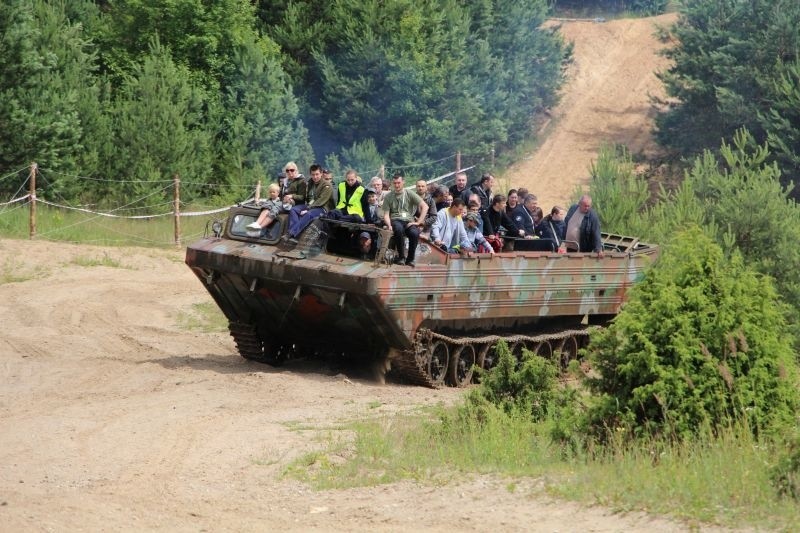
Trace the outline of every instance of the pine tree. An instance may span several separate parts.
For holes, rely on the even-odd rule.
[[[127,77],[116,102],[115,117],[115,138],[118,145],[123,147],[113,165],[113,176],[131,181],[118,191],[118,201],[124,200],[128,202],[146,196],[145,205],[151,205],[172,197],[170,182],[175,173],[179,175],[184,183],[182,187],[184,200],[191,200],[200,187],[189,185],[206,183],[210,179],[212,164],[211,136],[207,126],[204,111],[208,104],[206,92],[191,81],[188,69],[174,64],[168,49],[155,40],[151,45],[150,55]]]
[[[16,0],[0,5],[0,146],[0,172],[21,167],[35,160],[43,169],[67,173],[90,172],[99,165],[98,140],[94,135],[103,127],[102,111],[103,105],[94,75],[95,64],[93,52],[80,27],[67,19],[62,7],[43,1],[27,1]],[[49,193],[55,197],[75,195],[79,185],[67,174],[53,174],[48,177]]]

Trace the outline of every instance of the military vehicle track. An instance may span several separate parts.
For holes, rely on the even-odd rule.
[[[391,359],[391,371],[407,382],[432,388],[439,388],[445,385],[463,387],[472,382],[474,366],[489,370],[496,364],[492,348],[501,340],[507,343],[513,355],[521,360],[523,347],[540,356],[555,359],[563,371],[570,361],[577,358],[578,350],[588,338],[589,329],[574,329],[531,336],[527,335],[492,335],[477,337],[453,337],[422,328],[417,335],[413,350],[395,352]],[[248,324],[230,322],[229,329],[240,355],[246,359],[277,366],[286,361],[281,348],[271,349],[260,338],[256,329]]]
[[[578,350],[586,342],[590,330],[586,328],[544,333],[539,335],[492,335],[477,337],[453,337],[421,328],[415,339],[414,350],[398,352],[391,358],[392,370],[411,383],[436,388],[446,385],[462,387],[467,385],[472,381],[474,365],[489,371],[496,363],[492,349],[501,339],[507,343],[513,355],[521,360],[523,347],[540,356],[551,359],[557,357],[558,364],[563,371],[570,361],[577,358]]]

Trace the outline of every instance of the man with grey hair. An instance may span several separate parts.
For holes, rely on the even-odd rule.
[[[520,213],[522,217],[521,222],[519,225],[524,231],[526,236],[535,236],[535,226],[534,213],[538,204],[538,198],[533,194],[527,194],[523,200],[522,209]]]
[[[592,199],[589,195],[583,194],[578,203],[571,206],[565,218],[566,230],[566,240],[567,246],[571,251],[590,252],[596,252],[600,258],[604,256],[599,217],[592,208]],[[578,249],[574,250],[577,242]]]

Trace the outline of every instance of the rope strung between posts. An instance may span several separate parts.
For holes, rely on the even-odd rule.
[[[12,204],[26,200],[30,198],[30,194],[26,195],[12,200],[7,202],[4,202],[0,203],[0,207],[3,207],[8,206]]]
[[[20,169],[0,177],[0,182],[6,179],[17,175],[23,171],[27,171],[29,167],[24,167]]]

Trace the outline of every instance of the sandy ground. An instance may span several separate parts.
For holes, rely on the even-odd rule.
[[[390,415],[423,406],[457,401],[462,393],[454,388],[436,391],[410,386],[372,383],[347,370],[325,368],[318,362],[297,362],[279,370],[240,359],[228,335],[187,331],[178,326],[179,316],[210,298],[183,263],[182,251],[92,247],[33,241],[0,241],[0,531],[162,530],[175,531],[453,531],[682,531],[686,526],[641,514],[617,515],[607,509],[551,500],[542,493],[540,480],[521,480],[511,493],[506,480],[490,476],[461,476],[448,485],[406,482],[360,489],[315,491],[280,474],[293,458],[321,447],[320,433],[343,420]],[[572,82],[540,152],[513,170],[544,199],[543,205],[562,200],[586,174],[586,167],[601,140],[625,140],[635,150],[650,147],[647,125],[651,112],[645,96],[654,85],[646,66],[652,64],[652,21],[564,24],[565,35],[576,42],[576,61],[571,73]],[[98,259],[119,266],[89,266]]]
[[[624,144],[634,154],[654,155],[658,149],[651,134],[657,109],[650,102],[651,96],[664,97],[663,86],[654,73],[667,69],[669,62],[657,53],[665,46],[654,35],[657,25],[667,27],[677,19],[674,13],[651,18],[615,20],[601,23],[578,21],[549,23],[560,26],[565,40],[574,43],[574,59],[567,72],[568,79],[559,104],[551,113],[551,119],[542,129],[543,140],[536,150],[512,166],[503,176],[505,182],[512,187],[525,186],[539,197],[539,204],[545,211],[557,204],[567,207],[577,187],[584,187],[589,181],[591,163],[596,160],[598,149],[603,145]]]
[[[314,361],[298,361],[279,370],[240,359],[227,334],[191,332],[178,327],[179,315],[210,299],[182,261],[182,252],[131,248],[102,248],[36,241],[0,240],[0,531],[168,530],[173,531],[277,530],[310,531],[681,531],[682,525],[640,514],[620,516],[600,507],[585,507],[545,497],[539,480],[521,480],[511,493],[508,481],[490,476],[460,476],[449,485],[405,482],[369,488],[316,491],[280,474],[293,458],[322,447],[319,438],[340,421],[393,414],[422,406],[456,401],[463,392],[455,389],[433,390],[396,384],[379,385]],[[88,266],[99,259],[119,266]]]

